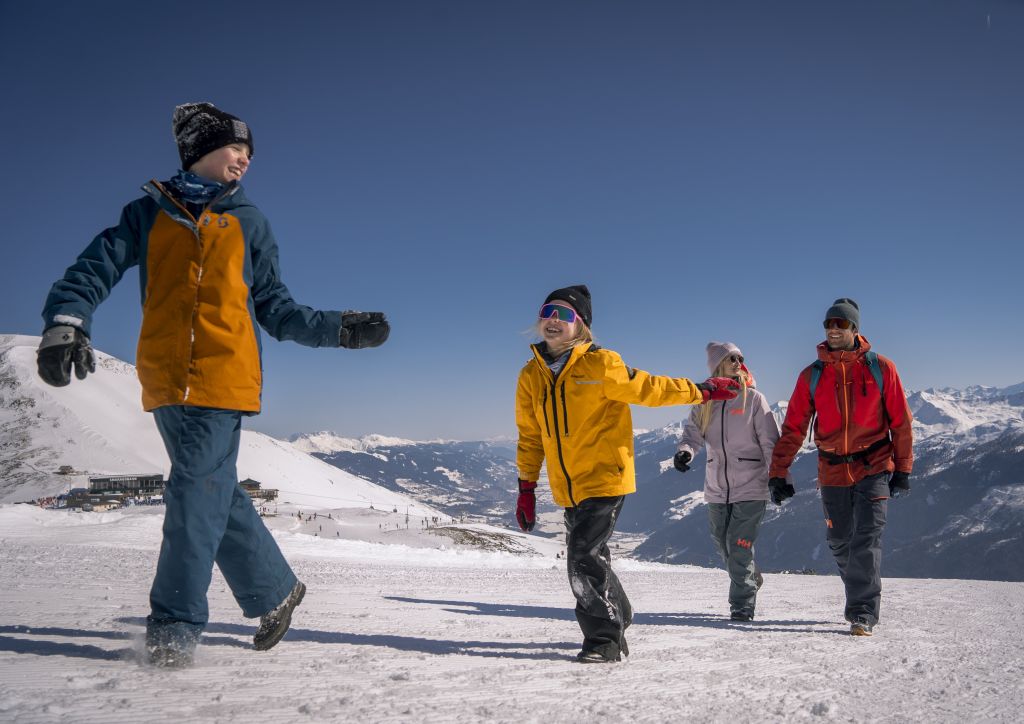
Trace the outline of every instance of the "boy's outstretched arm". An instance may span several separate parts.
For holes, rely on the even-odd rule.
[[[297,303],[280,277],[277,244],[265,220],[252,245],[253,285],[252,292],[257,320],[274,338],[284,341],[288,339],[310,347],[332,347],[361,348],[378,346],[386,341],[391,327],[381,312],[335,311],[320,311]]]

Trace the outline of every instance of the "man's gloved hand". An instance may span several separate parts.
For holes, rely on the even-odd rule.
[[[535,511],[536,505],[535,490],[537,483],[518,479],[519,493],[515,513],[518,524],[521,530],[528,532],[533,529],[536,521],[536,515]]]
[[[682,473],[684,473],[690,470],[689,462],[691,461],[692,457],[691,453],[687,451],[677,451],[673,458],[673,464],[676,470]]]
[[[909,474],[901,471],[895,471],[892,475],[889,481],[890,498],[896,498],[908,496],[910,493]]]
[[[78,380],[84,380],[88,373],[95,373],[95,357],[88,337],[78,328],[68,325],[50,327],[44,332],[37,354],[37,363],[38,373],[45,383],[58,387],[69,385],[72,366]]]
[[[340,346],[345,348],[354,349],[366,348],[379,346],[387,340],[390,330],[390,326],[383,313],[373,312],[346,311],[342,313],[342,327],[340,333]]]
[[[784,478],[778,477],[774,477],[769,479],[768,485],[771,498],[774,504],[781,506],[783,501],[795,495],[795,488]]]
[[[730,378],[718,377],[712,377],[696,385],[701,391],[705,402],[712,400],[723,400],[732,399],[736,397],[740,388],[739,382]]]

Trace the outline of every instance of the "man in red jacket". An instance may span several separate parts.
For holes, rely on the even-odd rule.
[[[769,473],[771,499],[778,505],[796,492],[787,479],[789,468],[814,418],[814,440],[818,450],[818,483],[827,524],[827,540],[836,560],[846,589],[845,619],[850,622],[852,635],[870,636],[879,619],[881,591],[881,536],[886,518],[888,498],[910,493],[909,478],[913,464],[911,415],[899,375],[892,361],[871,351],[870,343],[860,334],[859,307],[852,299],[839,298],[825,314],[826,340],[817,346],[818,360],[800,373],[789,403],[780,438],[775,447]]]

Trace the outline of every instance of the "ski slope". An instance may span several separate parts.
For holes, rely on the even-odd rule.
[[[617,569],[638,613],[629,634],[632,657],[619,665],[585,666],[572,661],[581,641],[557,541],[506,532],[523,545],[521,554],[458,544],[456,539],[425,530],[391,511],[319,511],[315,520],[284,507],[268,522],[309,592],[285,640],[268,653],[252,650],[253,621],[242,618],[218,572],[210,590],[212,618],[193,668],[179,671],[156,670],[142,663],[140,653],[147,597],[160,539],[160,507],[101,514],[79,514],[0,505],[0,721],[5,722],[467,722],[856,721],[1019,722],[1024,705],[1024,583],[890,579],[884,583],[883,620],[872,639],[847,636],[838,577],[767,574],[756,622],[729,623],[724,571],[616,560]]]

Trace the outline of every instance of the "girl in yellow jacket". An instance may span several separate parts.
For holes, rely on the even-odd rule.
[[[590,329],[592,318],[590,292],[583,284],[551,291],[540,310],[537,331],[542,341],[532,346],[533,357],[519,373],[516,401],[518,436],[517,457],[519,491],[516,518],[523,531],[533,530],[535,519],[535,487],[545,460],[554,502],[565,508],[567,562],[570,585],[577,600],[576,616],[585,638],[577,660],[584,663],[616,662],[629,653],[623,633],[633,618],[630,603],[610,565],[609,541],[626,494],[635,492],[634,453],[630,404],[661,406],[703,403],[711,399],[730,399],[736,396],[734,379],[712,378],[698,385],[686,379],[657,376],[626,366],[618,354],[593,344]]]

